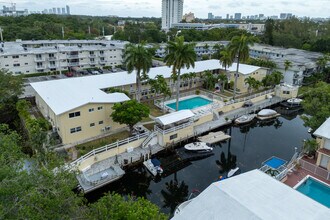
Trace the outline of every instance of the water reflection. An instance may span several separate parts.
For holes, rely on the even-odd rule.
[[[161,190],[161,193],[163,197],[164,201],[163,208],[170,208],[170,212],[173,213],[176,207],[180,204],[188,199],[188,185],[186,185],[184,181],[181,181],[179,184],[178,182],[174,180],[170,180],[170,181],[165,183],[165,187],[167,188]]]

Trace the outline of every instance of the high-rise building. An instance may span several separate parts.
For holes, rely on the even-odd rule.
[[[290,19],[291,19],[293,15],[291,14],[293,13],[287,13],[287,17],[285,18]]]
[[[241,20],[241,13],[235,13],[234,15],[234,19],[237,20]]]
[[[57,8],[57,14],[59,14],[60,16],[61,12],[61,8]]]
[[[70,14],[70,8],[67,4],[66,6],[66,11],[69,16]]]
[[[229,14],[226,14],[226,18],[228,21],[229,17]]]
[[[285,13],[280,13],[280,19],[286,19],[287,18],[287,14]]]
[[[62,15],[66,14],[65,13],[65,8],[62,8]]]
[[[183,0],[162,0],[162,29],[164,30],[168,30],[170,29],[172,24],[175,23],[179,23],[182,21],[183,11]]]
[[[213,19],[214,17],[214,16],[210,11],[208,14],[208,19]]]
[[[56,14],[56,8],[53,8],[53,14]]]

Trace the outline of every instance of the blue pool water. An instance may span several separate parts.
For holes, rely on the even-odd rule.
[[[330,187],[329,187],[322,183],[313,179],[314,178],[309,178],[297,188],[298,191],[313,199],[326,206],[329,208],[330,208]]]
[[[209,100],[198,96],[196,97],[195,97],[179,101],[179,110],[188,109],[194,109],[211,103],[213,102]],[[171,103],[167,104],[167,106],[173,109],[176,109],[176,102]]]
[[[268,160],[265,162],[264,163],[270,167],[274,168],[272,169],[277,169],[281,166],[287,162],[283,160],[276,157],[272,157],[272,158]]]

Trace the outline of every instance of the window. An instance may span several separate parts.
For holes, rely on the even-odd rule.
[[[28,65],[28,63],[25,63],[25,65]]]
[[[177,138],[177,134],[174,134],[170,136],[170,140],[172,140],[176,138]]]
[[[9,66],[7,63],[5,66]]]
[[[16,67],[20,66],[20,64],[13,64],[14,67]]]
[[[103,124],[103,121],[99,121],[99,125]]]
[[[103,109],[103,106],[100,106],[96,109],[101,110]]]
[[[41,54],[36,54],[36,58],[39,59],[41,59]]]
[[[4,58],[8,58],[8,56],[4,56]]]
[[[290,94],[290,91],[283,91],[283,94]]]
[[[90,123],[90,127],[94,127],[95,125],[95,123]]]
[[[69,118],[77,117],[80,116],[80,111],[77,112],[69,113]]]
[[[82,130],[80,125],[79,127],[73,128],[70,129],[70,133],[74,133],[79,132]]]
[[[19,58],[19,56],[17,55],[15,55],[11,57],[14,58],[12,59]]]
[[[90,108],[89,111],[89,112],[93,112],[94,110],[94,108]]]

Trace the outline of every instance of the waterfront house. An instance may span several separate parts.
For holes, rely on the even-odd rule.
[[[319,148],[317,152],[317,160],[316,165],[317,165],[330,171],[330,118],[328,118],[314,133],[314,134],[317,138],[317,142],[319,143]]]
[[[330,215],[330,209],[315,201],[309,198],[303,194],[287,186],[259,170],[253,170],[233,177],[213,183],[200,194],[196,197],[192,199],[190,203],[180,210],[179,214],[175,215],[172,219],[177,220],[192,219],[196,220],[213,219],[245,219],[243,220],[254,219],[274,220],[281,219],[310,219],[308,220],[328,219]]]

